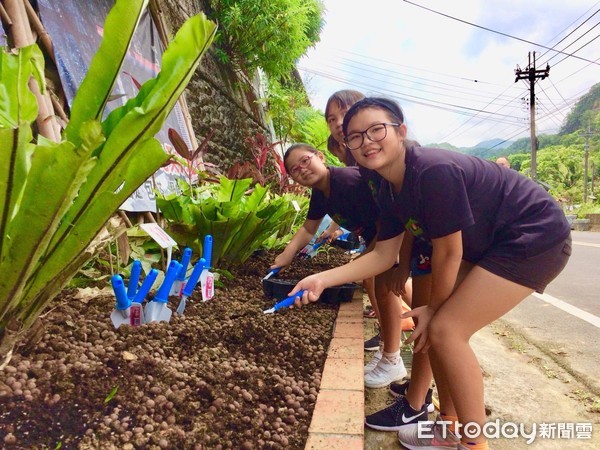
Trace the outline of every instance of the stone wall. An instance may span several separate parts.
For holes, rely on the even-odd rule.
[[[212,128],[216,131],[209,143],[205,160],[218,165],[224,171],[234,162],[251,158],[245,139],[259,133],[268,134],[264,111],[257,101],[257,81],[247,79],[219,61],[210,48],[188,86],[185,96],[196,138],[199,144]],[[175,32],[187,18],[202,11],[203,0],[157,0],[169,35],[173,36]]]
[[[591,214],[588,214],[587,217],[590,221],[590,231],[593,231],[600,232],[600,213],[595,213]]]

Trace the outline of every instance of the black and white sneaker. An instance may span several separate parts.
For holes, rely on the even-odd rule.
[[[376,335],[369,339],[364,342],[364,350],[367,351],[376,351],[379,349],[380,341],[380,333],[377,333]]]
[[[365,424],[369,427],[377,430],[386,431],[396,431],[407,425],[416,423],[420,421],[428,421],[428,416],[427,409],[425,405],[419,410],[413,410],[404,396],[398,396],[391,405],[382,410],[370,415],[365,418]]]
[[[389,391],[392,396],[396,397],[401,396],[405,397],[408,390],[410,379],[402,383],[392,382],[389,386]],[[432,397],[433,392],[432,389],[428,389],[425,400],[425,404],[429,413],[434,412],[435,408],[433,404]]]

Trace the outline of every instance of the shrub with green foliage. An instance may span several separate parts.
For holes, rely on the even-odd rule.
[[[250,75],[259,67],[270,77],[276,78],[287,77],[294,68],[296,62],[308,48],[318,42],[323,23],[322,15],[324,7],[320,0],[210,0],[211,11],[207,11],[208,17],[216,21],[219,25],[220,30],[215,42],[218,48],[218,53],[224,62],[231,63]]]
[[[221,176],[219,184],[207,184],[197,187],[191,187],[184,183],[179,183],[183,194],[157,195],[157,204],[168,223],[166,229],[179,245],[189,247],[197,254],[201,254],[204,235],[210,234],[213,238],[212,264],[216,267],[221,264],[226,266],[240,264],[247,260],[254,251],[264,247],[268,241],[268,247],[278,247],[277,240],[290,239],[290,235],[303,221],[308,205],[308,197],[291,194],[275,195],[269,188],[257,184],[252,188],[252,179],[230,179]],[[295,199],[300,208],[300,214],[295,210],[292,203]]]

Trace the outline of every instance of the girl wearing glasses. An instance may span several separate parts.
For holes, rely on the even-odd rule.
[[[372,428],[383,431],[395,431],[408,424],[427,419],[427,411],[433,411],[431,383],[432,374],[427,355],[413,355],[410,382],[392,382],[389,386],[390,393],[397,398],[393,405],[366,417],[365,424]],[[380,333],[365,342],[365,350],[376,349],[376,353],[365,367],[365,384],[368,388],[388,385],[385,376],[379,383],[381,367],[377,369],[384,352],[394,352],[400,348],[402,306],[399,298],[389,297],[385,294],[377,294],[371,277],[363,282],[380,325]],[[402,292],[402,296],[413,308],[427,304],[431,287],[431,243],[426,239],[419,238],[405,242],[406,251],[411,248],[410,254],[405,253],[397,270],[398,278],[396,292]],[[326,104],[325,116],[332,136],[344,152],[346,165],[357,165],[352,152],[346,144],[343,131],[343,121],[348,110],[356,103],[365,98],[362,93],[352,90],[341,90],[331,95]],[[368,180],[376,172],[360,170],[363,177]],[[387,131],[387,126],[372,129],[373,134],[379,134]],[[369,182],[374,196],[376,189],[373,182]],[[411,279],[405,283],[410,273]]]
[[[377,233],[376,225],[379,217],[379,212],[373,199],[371,192],[361,176],[358,167],[327,167],[324,162],[324,155],[307,144],[294,144],[284,154],[284,163],[288,173],[298,183],[312,188],[311,196],[307,218],[281,254],[277,256],[271,269],[290,265],[298,251],[308,243],[317,230],[324,216],[328,213],[336,223],[362,237],[368,246],[373,242]],[[366,387],[384,387],[395,381],[400,380],[406,376],[407,372],[400,355],[400,329],[395,344],[390,340],[373,365],[380,368],[366,367],[365,381]],[[376,280],[375,289],[378,301],[397,304],[400,310],[400,298],[389,290],[381,289],[382,285]],[[354,281],[365,278],[358,276]],[[401,311],[396,314],[399,319]],[[392,267],[393,263],[388,268]]]
[[[378,299],[373,278],[363,279],[363,284],[379,323],[379,332],[364,343],[366,351],[375,351],[374,355],[365,366],[365,383],[367,387],[378,387],[387,386],[393,379],[379,369],[374,372],[381,360],[384,352],[393,353],[400,350],[401,326],[400,316],[402,312],[402,303],[399,297],[395,296],[385,301],[386,294],[380,294],[381,299]],[[351,106],[365,97],[361,92],[353,90],[341,90],[332,94],[327,101],[325,109],[325,118],[331,134],[328,141],[328,149],[335,155],[347,166],[356,166],[357,164],[352,154],[347,148],[342,130],[343,119],[346,113]],[[335,238],[336,226],[332,224],[319,238]],[[403,296],[407,303],[411,303],[412,291],[410,282],[403,291]]]
[[[408,146],[405,140],[407,131],[401,108],[392,101],[380,98],[366,98],[351,107],[344,120],[343,129],[347,145],[360,165],[377,172],[381,177],[378,196],[382,216],[378,239],[373,251],[346,265],[302,279],[290,294],[307,289],[297,306],[316,300],[324,288],[383,271],[395,259],[406,231],[416,236],[430,238],[433,246],[432,261],[432,288],[428,305],[404,314],[419,319],[411,340],[416,340],[415,351],[428,351],[439,395],[441,418],[450,422],[448,429],[439,421],[428,424],[429,430],[413,425],[402,427],[398,433],[400,442],[407,448],[452,448],[476,450],[488,448],[485,437],[475,431],[485,424],[482,374],[476,357],[469,344],[470,337],[477,331],[506,313],[535,291],[540,292],[564,269],[571,252],[570,227],[562,211],[553,198],[536,183],[514,171],[505,170],[492,162],[450,151]],[[474,437],[460,436],[458,425],[471,424]]]

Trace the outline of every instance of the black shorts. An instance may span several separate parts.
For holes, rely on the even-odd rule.
[[[494,255],[493,249],[475,264],[494,274],[523,286],[531,288],[542,294],[546,287],[563,269],[566,265],[571,254],[571,238],[570,234],[568,238],[546,251],[538,255],[531,257],[509,257]]]

